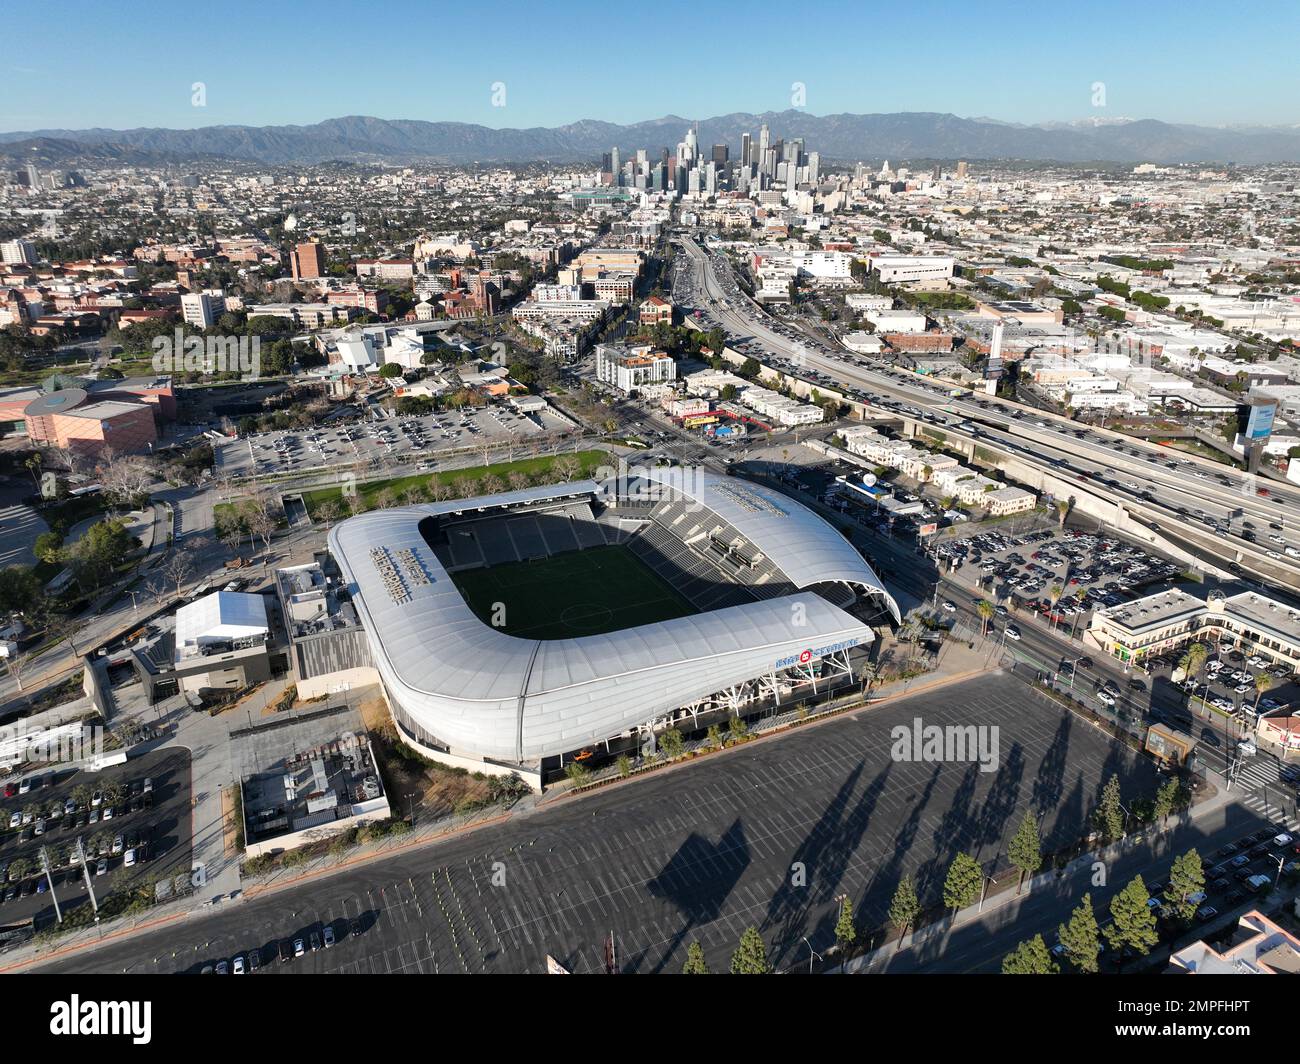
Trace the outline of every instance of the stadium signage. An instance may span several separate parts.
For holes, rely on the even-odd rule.
[[[806,665],[815,658],[819,658],[857,646],[861,642],[857,637],[816,648],[806,648],[797,654],[778,659],[774,664],[774,668],[781,669],[799,665]]]

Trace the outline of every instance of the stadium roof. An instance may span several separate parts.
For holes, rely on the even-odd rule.
[[[790,667],[804,652],[812,659],[873,640],[871,627],[811,591],[601,634],[545,641],[510,636],[476,617],[418,529],[425,517],[588,494],[600,489],[596,482],[584,481],[457,501],[390,509],[360,515],[336,525],[329,534],[329,546],[351,588],[374,651],[375,664],[398,707],[457,753],[518,762],[564,753],[604,739],[731,686]],[[841,580],[881,587],[865,563],[850,564],[845,552],[857,553],[809,511],[778,496],[790,522],[770,532],[749,507],[773,504],[706,487],[702,501],[741,531],[785,570],[787,561],[805,584]],[[753,486],[727,478],[711,478],[738,490]],[[801,558],[796,546],[800,529],[807,535]]]
[[[696,467],[665,466],[637,470],[639,476],[665,485],[703,505],[723,519],[763,552],[797,587],[804,588],[823,582],[844,582],[865,587],[879,595],[897,621],[901,619],[898,606],[877,575],[843,535],[813,511],[785,495],[752,482],[711,473]]]

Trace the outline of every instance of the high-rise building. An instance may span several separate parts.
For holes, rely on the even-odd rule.
[[[960,160],[957,165],[956,175],[958,179],[964,179],[968,176],[967,163],[965,160]]]
[[[610,156],[610,169],[614,176],[614,184],[617,186],[622,184],[621,166],[619,148],[616,146],[611,149]]]
[[[816,185],[820,179],[820,157],[819,152],[809,152],[807,159],[807,168],[808,174],[807,179],[811,184]]]
[[[752,162],[752,155],[751,134],[747,132],[742,134],[741,143],[741,156],[740,161],[742,167],[748,167]]]
[[[323,246],[316,239],[308,242],[298,244],[290,255],[293,280],[325,277],[325,255]]]
[[[224,313],[226,305],[224,293],[219,290],[200,292],[193,292],[182,295],[180,301],[183,320],[188,324],[205,329],[211,328],[215,324],[217,317]]]
[[[36,249],[32,242],[22,239],[17,239],[0,244],[0,261],[7,265],[18,264],[35,264],[38,260]]]

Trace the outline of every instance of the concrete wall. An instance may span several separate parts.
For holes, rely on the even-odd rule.
[[[354,688],[382,684],[377,670],[369,665],[357,668],[321,675],[307,679],[296,680],[296,685],[299,699],[305,701],[324,696],[348,691]]]

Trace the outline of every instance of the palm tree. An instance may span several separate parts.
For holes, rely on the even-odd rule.
[[[1052,606],[1052,626],[1054,630],[1057,623],[1057,617],[1056,608],[1064,592],[1064,586],[1058,582],[1053,584],[1049,590]]]
[[[987,635],[989,624],[995,613],[995,608],[992,603],[986,600],[982,600],[976,605],[976,610],[982,622],[982,635]]]
[[[1258,717],[1258,706],[1263,693],[1272,685],[1272,681],[1268,673],[1261,671],[1254,675],[1252,682],[1256,690],[1256,697],[1253,709]]]

